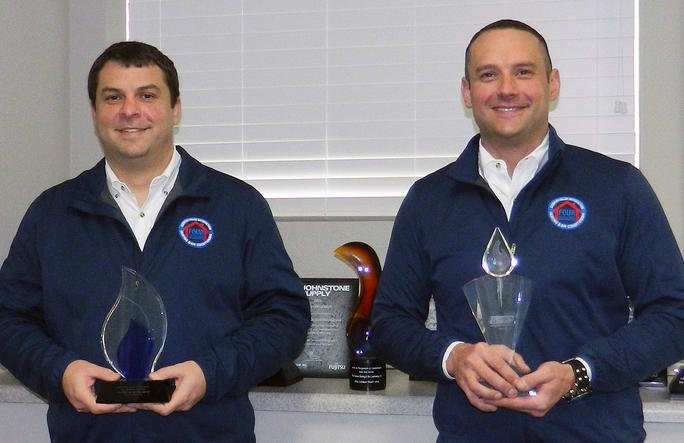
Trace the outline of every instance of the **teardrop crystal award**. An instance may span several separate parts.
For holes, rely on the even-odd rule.
[[[499,344],[504,345],[512,351],[508,363],[515,369],[512,360],[529,306],[533,283],[530,279],[512,273],[517,264],[517,260],[515,256],[515,244],[510,248],[498,226],[494,231],[489,241],[482,258],[482,267],[486,274],[470,281],[463,286],[463,290],[467,298],[470,308],[487,343],[491,345]],[[519,395],[533,395],[533,391],[519,393]]]
[[[113,370],[120,374],[122,379],[114,382],[100,381],[98,385],[97,402],[113,404],[126,403],[161,403],[168,402],[174,389],[173,381],[169,380],[152,381],[147,379],[149,373],[153,372],[157,361],[164,347],[167,330],[167,319],[163,301],[153,286],[134,270],[122,267],[122,283],[116,300],[104,321],[101,336],[101,343],[106,360]]]

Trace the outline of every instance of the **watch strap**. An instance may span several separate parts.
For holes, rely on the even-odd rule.
[[[562,399],[569,401],[574,400],[591,392],[591,383],[586,366],[579,360],[574,358],[562,362],[565,364],[569,364],[572,368],[574,377],[575,378],[574,383],[570,390],[563,395]]]

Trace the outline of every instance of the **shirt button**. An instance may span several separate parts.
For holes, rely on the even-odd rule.
[[[145,217],[145,213],[144,212],[140,212],[139,215],[142,219],[143,218]]]

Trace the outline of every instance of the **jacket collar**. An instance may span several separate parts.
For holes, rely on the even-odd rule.
[[[75,180],[75,191],[71,206],[87,212],[110,215],[119,218],[120,211],[107,187],[105,169],[105,162],[102,158],[94,167],[82,173]],[[178,198],[183,196],[198,198],[209,197],[208,189],[205,185],[206,180],[205,167],[180,146],[175,146],[181,156],[181,163],[176,183],[166,201],[165,205]]]
[[[486,186],[484,179],[479,175],[478,162],[478,154],[480,134],[476,134],[468,143],[466,147],[456,160],[447,167],[447,175],[452,178],[458,181]],[[543,170],[547,169],[547,166],[555,162],[556,158],[560,156],[566,145],[558,135],[552,125],[549,125],[549,159]]]

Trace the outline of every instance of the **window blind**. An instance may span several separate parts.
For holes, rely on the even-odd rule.
[[[173,59],[179,71],[183,114],[175,140],[205,164],[240,178],[255,186],[268,200],[276,217],[393,216],[410,185],[417,179],[454,160],[477,129],[460,96],[464,51],[471,35],[486,24],[500,18],[517,18],[537,28],[547,38],[553,62],[561,73],[561,97],[551,112],[551,121],[566,142],[584,146],[633,163],[636,159],[634,80],[634,0],[457,0],[246,0],[240,1],[128,0],[128,39],[153,43]]]

